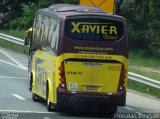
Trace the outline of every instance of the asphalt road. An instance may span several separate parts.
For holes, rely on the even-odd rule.
[[[27,63],[28,63],[26,55],[19,54],[15,52],[2,48],[0,48],[0,119],[93,119],[108,118],[105,116],[98,115],[78,114],[70,113],[50,112],[52,113],[47,112],[46,107],[44,102],[33,102],[31,98],[31,94],[27,89]],[[152,116],[156,117],[153,119],[160,119],[160,100],[138,93],[134,91],[128,91],[127,96],[127,105],[124,107],[119,107],[118,109],[118,113],[125,113],[124,119],[129,114],[133,115],[131,116],[139,115],[140,119],[142,118],[144,119]],[[117,118],[120,116],[116,114]],[[152,114],[152,113],[158,113],[153,115]],[[142,116],[140,118],[140,115],[144,115]],[[143,113],[148,113],[146,114]]]

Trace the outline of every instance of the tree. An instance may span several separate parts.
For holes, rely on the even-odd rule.
[[[129,45],[129,49],[133,51],[143,51],[144,55],[155,56],[160,56],[160,37],[159,33],[160,29],[160,17],[159,12],[160,14],[160,7],[159,9],[160,3],[160,1],[156,0],[132,0],[132,2],[128,2],[128,3],[122,11],[122,15],[126,17],[128,22],[128,31]]]
[[[25,29],[32,26],[34,15],[37,9],[50,6],[50,5],[54,4],[54,1],[52,0],[34,0],[36,1],[32,0],[21,0],[21,2],[17,4],[21,5],[19,6],[19,10],[14,8],[15,6],[16,8],[16,4],[12,2],[12,4],[10,4],[7,2],[5,2],[5,8],[8,3],[11,6],[13,6],[9,12],[7,10],[6,16],[2,19],[4,20],[3,25],[4,27],[4,24],[7,24],[7,28],[12,29]],[[18,11],[19,15],[16,14]],[[4,14],[5,14],[4,10],[3,13]]]
[[[149,20],[148,24],[149,30],[149,36],[152,41],[149,47],[151,53],[156,56],[160,56],[160,32],[159,34],[160,30],[160,10],[159,5],[160,7],[160,1],[156,0],[151,0],[149,4],[149,9],[150,9],[149,13],[148,17],[149,15]]]
[[[37,1],[35,0],[2,0],[2,2],[0,4],[0,9],[1,7],[0,11],[2,22],[3,24],[1,25],[7,24],[12,20],[18,17],[22,16],[22,15],[24,11],[23,10],[23,4],[31,4]]]
[[[80,0],[55,0],[55,3],[61,3],[74,4],[78,4],[78,1]]]
[[[32,25],[34,14],[37,9],[47,7],[55,3],[55,1],[58,3],[64,3],[73,4],[77,4],[78,2],[78,0],[47,0],[2,0],[4,1],[0,3],[0,14],[2,17],[3,24],[2,22],[3,27],[7,28],[18,29],[16,28],[25,29]]]

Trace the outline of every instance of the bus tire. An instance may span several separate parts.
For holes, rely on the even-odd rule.
[[[38,102],[39,101],[39,97],[34,93],[32,93],[32,99],[34,102]]]
[[[29,86],[29,90],[32,91],[33,85],[33,83],[32,74],[30,73],[29,79],[30,77],[29,81],[30,79]]]
[[[49,87],[47,82],[46,93],[46,99],[47,109],[49,112],[54,111],[55,111],[56,107],[56,106],[49,101]]]

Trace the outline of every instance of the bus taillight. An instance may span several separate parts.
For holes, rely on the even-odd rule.
[[[60,67],[58,69],[60,70],[59,74],[60,76],[59,81],[60,79],[60,83],[59,86],[62,88],[66,88],[66,80],[65,75],[64,62],[62,62]]]
[[[125,84],[126,72],[124,64],[122,64],[120,76],[119,84],[118,91],[121,91],[125,89],[124,84]]]

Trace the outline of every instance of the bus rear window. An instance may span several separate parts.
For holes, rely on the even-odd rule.
[[[112,41],[119,40],[123,35],[123,22],[112,20],[105,19],[93,18],[79,18],[77,19],[68,19],[66,22],[66,26],[65,31],[67,36],[73,39],[84,40],[89,40],[106,41]]]

